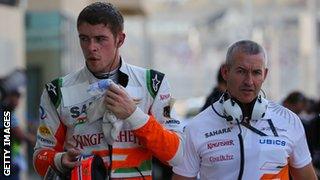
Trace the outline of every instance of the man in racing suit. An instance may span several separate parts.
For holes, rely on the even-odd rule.
[[[200,173],[200,178],[205,180],[224,179],[232,180],[237,179],[253,180],[260,179],[289,179],[289,173],[295,179],[316,179],[315,173],[311,163],[311,158],[306,141],[304,129],[300,120],[297,115],[280,105],[274,103],[263,98],[259,93],[267,74],[266,61],[266,55],[263,48],[258,44],[252,41],[244,40],[235,43],[229,47],[226,59],[226,64],[222,67],[221,72],[227,83],[227,90],[218,101],[214,103],[193,119],[187,126],[185,130],[186,136],[185,156],[182,163],[172,169],[175,174],[173,180],[180,180],[195,179],[198,173]]]
[[[177,164],[182,157],[182,145],[179,133],[181,130],[179,126],[180,122],[171,118],[172,99],[168,82],[163,73],[138,67],[124,63],[119,54],[118,49],[123,44],[125,37],[123,30],[123,19],[121,14],[112,4],[98,2],[90,5],[83,9],[78,18],[77,24],[80,42],[86,62],[86,66],[76,72],[54,80],[47,84],[41,98],[40,109],[40,123],[37,134],[37,141],[34,154],[34,166],[37,173],[43,177],[50,170],[63,175],[79,164],[75,159],[80,155],[96,154],[102,157],[112,179],[151,179],[151,161],[152,155],[171,166]],[[93,96],[86,92],[88,85],[105,78],[112,79],[119,87],[112,85],[109,90],[99,98],[104,98],[103,105],[116,116],[118,121],[123,122],[119,133],[112,144],[107,142],[102,126],[104,120],[103,116],[93,119],[88,113],[88,109],[96,109],[97,96]],[[113,92],[121,94],[131,102],[130,107],[123,107],[115,103],[105,95]],[[117,112],[123,109],[128,110],[125,114]]]

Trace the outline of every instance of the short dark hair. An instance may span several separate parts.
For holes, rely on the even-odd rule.
[[[262,53],[264,55],[265,65],[267,65],[267,57],[264,49],[262,46],[255,42],[250,40],[242,40],[234,43],[229,47],[226,56],[226,65],[231,65],[231,64],[233,60],[234,54],[239,52],[244,53],[250,55],[254,55]]]
[[[298,91],[294,91],[289,94],[288,95],[285,99],[284,102],[291,104],[295,104],[301,102],[305,103],[306,101],[307,103],[307,99],[306,96],[302,93]]]
[[[119,10],[114,6],[110,3],[102,2],[95,2],[85,7],[80,13],[77,20],[77,27],[79,27],[84,22],[88,23],[92,25],[103,24],[109,27],[115,37],[118,33],[123,31],[124,22],[123,17]]]

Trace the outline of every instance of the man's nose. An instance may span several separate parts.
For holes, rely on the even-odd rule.
[[[245,78],[244,83],[249,86],[253,85],[253,77],[251,73],[247,73],[246,77]]]
[[[98,45],[95,41],[94,39],[90,39],[88,46],[88,50],[90,51],[94,51],[93,52],[98,50]]]

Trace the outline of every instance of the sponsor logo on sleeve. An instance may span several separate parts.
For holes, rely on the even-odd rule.
[[[154,78],[152,80],[152,87],[155,92],[157,92],[159,88],[160,84],[160,81],[158,79],[158,75],[156,74]]]
[[[48,91],[54,93],[52,94],[57,95],[56,88],[56,87],[53,83],[49,83],[47,84],[46,84]]]
[[[44,125],[41,125],[38,129],[39,133],[43,136],[46,137],[50,135],[51,135],[51,133],[48,127]]]
[[[37,140],[41,141],[42,142],[47,144],[54,145],[54,142],[53,141],[42,137],[38,135],[37,136]]]
[[[47,114],[42,106],[41,105],[39,109],[40,113],[40,119],[43,120],[47,118]]]

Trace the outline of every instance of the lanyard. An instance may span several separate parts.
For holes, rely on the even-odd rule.
[[[248,123],[247,123],[243,121],[240,124],[249,129],[255,133],[261,136],[268,136],[268,135],[261,131],[257,129]],[[273,123],[271,119],[267,119],[269,125],[274,135],[274,136],[278,137],[279,136]]]

